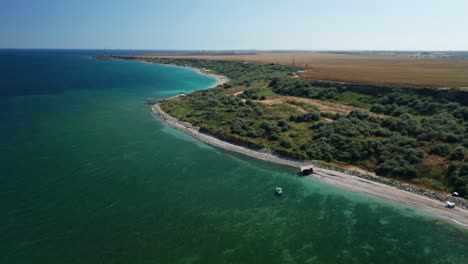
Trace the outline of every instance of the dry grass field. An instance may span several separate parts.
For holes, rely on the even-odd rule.
[[[223,54],[208,53],[204,54],[157,54],[137,55],[141,57],[192,58],[223,60],[238,60],[256,63],[275,63],[287,65],[292,65],[294,56],[295,66],[307,69],[304,73],[300,73],[301,77],[322,80],[326,80],[383,85],[417,87],[468,87],[468,59],[451,59],[380,55],[341,54],[325,53],[263,53],[241,54]]]

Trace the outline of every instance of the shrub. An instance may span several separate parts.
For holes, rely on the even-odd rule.
[[[434,145],[431,149],[430,153],[438,155],[442,157],[446,157],[449,154],[450,148],[448,144],[441,143],[441,144]]]
[[[307,122],[316,121],[320,120],[321,116],[320,112],[316,111],[311,111],[313,112],[310,112],[303,114],[297,116],[294,121],[297,122]]]
[[[392,176],[402,178],[412,178],[416,175],[416,171],[415,167],[405,160],[398,157],[391,159],[385,161],[377,167],[376,172],[381,175],[388,176]]]
[[[254,110],[257,116],[262,116],[263,111],[262,110],[260,107],[256,106],[255,108],[254,106]]]
[[[292,147],[293,143],[291,139],[290,138],[286,138],[288,139],[285,139],[280,142],[281,146],[286,147],[284,148],[288,148]]]
[[[461,146],[460,146],[456,148],[455,148],[453,152],[450,154],[449,159],[452,160],[462,160],[464,158],[465,154],[465,148]]]

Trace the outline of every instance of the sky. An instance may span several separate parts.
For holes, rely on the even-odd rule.
[[[267,50],[468,50],[468,0],[307,0],[267,0],[235,0],[229,1],[217,0],[128,0],[0,0],[0,48],[54,48],[77,49],[140,49],[173,50],[244,50],[248,49]]]

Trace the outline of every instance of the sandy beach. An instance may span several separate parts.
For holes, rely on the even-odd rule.
[[[185,68],[189,68],[201,74],[209,76],[217,79],[217,82],[212,86],[208,88],[213,88],[226,83],[230,81],[229,80],[227,77],[220,75],[212,73],[209,70],[192,67],[188,67],[188,66]],[[181,66],[177,66],[175,67],[179,67]]]
[[[448,220],[461,226],[468,227],[468,211],[457,207],[452,209],[446,208],[444,203],[440,201],[412,193],[384,184],[364,179],[356,176],[341,172],[315,167],[313,174],[309,177],[335,186],[347,190],[364,194],[397,203],[405,206],[436,217]],[[193,126],[189,123],[183,122],[169,115],[162,110],[157,103],[151,107],[153,113],[170,126],[176,129],[194,137],[210,145],[239,153],[262,160],[297,168],[306,164],[305,163],[287,159],[236,145],[230,143],[200,132],[198,128]]]

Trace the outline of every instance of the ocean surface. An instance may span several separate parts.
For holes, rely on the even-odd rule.
[[[256,160],[208,146],[165,125],[152,115],[148,106],[144,104],[146,97],[163,98],[208,87],[217,81],[188,69],[125,61],[99,61],[90,57],[103,51],[0,50],[0,263],[413,263],[468,263],[468,231],[444,221],[429,217],[400,206],[335,188],[309,178],[298,177],[293,169]],[[282,186],[285,194],[279,198],[273,195],[274,186]]]

